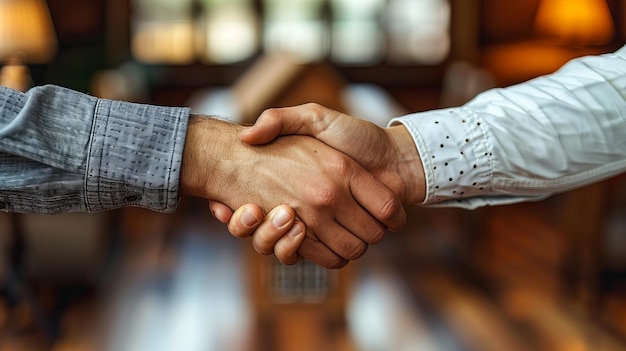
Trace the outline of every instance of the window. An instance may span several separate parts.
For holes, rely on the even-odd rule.
[[[204,0],[203,14],[199,20],[198,32],[199,42],[199,55],[202,60],[220,64],[229,64],[239,62],[249,58],[255,54],[258,49],[258,22],[256,14],[253,10],[250,0]]]
[[[332,60],[338,63],[349,64],[372,64],[381,60],[384,56],[385,38],[381,12],[384,8],[385,0],[331,0],[333,17],[332,28]]]
[[[132,54],[137,60],[148,63],[187,64],[198,60],[211,63],[228,64],[240,62],[252,57],[259,52],[285,52],[302,62],[310,62],[328,59],[339,65],[372,65],[384,60],[392,64],[411,64],[430,65],[440,63],[448,56],[450,48],[450,5],[448,0],[133,0],[132,33]]]
[[[451,40],[449,35],[450,17],[450,6],[447,0],[393,0],[388,4],[387,23],[390,39],[388,51],[390,61],[401,64],[406,63],[436,64],[444,60],[449,53]]]
[[[134,14],[131,25],[132,34],[131,45],[132,54],[137,60],[149,63],[162,63],[185,64],[194,60],[194,25],[191,12],[192,0],[134,0],[133,4]]]

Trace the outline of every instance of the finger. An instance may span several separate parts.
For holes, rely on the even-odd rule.
[[[222,223],[227,223],[231,218],[234,212],[230,208],[222,203],[215,201],[209,201],[209,208],[212,214],[216,219]]]
[[[280,238],[290,230],[295,220],[295,212],[291,207],[284,205],[280,205],[275,208],[264,218],[262,222],[257,228],[252,237],[252,244],[256,251],[265,255],[272,254],[274,251],[274,247]]]
[[[263,218],[263,211],[259,206],[252,204],[248,204],[242,206],[237,209],[228,222],[228,229],[231,234],[236,237],[243,238],[250,236],[260,224]]]
[[[315,230],[315,236],[336,254],[347,260],[355,260],[362,256],[367,250],[367,243],[352,232],[348,230],[338,223],[333,221],[334,225],[325,228],[321,230]],[[362,230],[362,228],[358,228],[358,230]]]
[[[267,109],[261,114],[253,126],[245,130],[240,136],[242,141],[251,145],[268,143],[279,135],[286,135],[295,134],[315,136],[319,133],[320,129],[326,128],[328,123],[321,123],[325,117],[331,115],[331,112],[335,112],[320,105],[312,103],[293,107]]]
[[[305,225],[300,221],[296,221],[291,227],[287,233],[278,240],[274,247],[274,254],[281,263],[289,265],[297,263],[299,259],[299,256],[297,251],[305,237]]]
[[[342,206],[340,211],[335,214],[335,221],[351,235],[363,242],[365,245],[359,248],[355,246],[352,248],[354,252],[351,257],[345,256],[343,257],[353,260],[358,258],[364,254],[368,244],[375,244],[382,240],[386,231],[386,226],[375,218],[356,202]],[[321,237],[320,239],[326,243],[325,239]]]
[[[279,135],[281,134],[282,126],[282,121],[274,115],[274,112],[264,111],[256,121],[254,125],[244,130],[240,136],[241,140],[246,143],[252,145],[265,144],[271,141]]]
[[[366,171],[358,172],[350,179],[350,191],[359,204],[382,223],[391,231],[399,231],[403,229],[407,220],[406,213],[402,205],[400,198],[381,182]]]
[[[322,267],[330,269],[338,269],[343,267],[348,264],[349,261],[339,256],[331,250],[322,242],[313,239],[313,235],[308,231],[298,251],[299,255]]]
[[[348,189],[344,189],[343,195],[335,194],[326,194],[329,196],[321,196],[325,199],[315,201],[323,211],[312,211],[298,210],[298,215],[307,226],[307,236],[313,240],[321,243],[329,250],[344,261],[356,259],[363,255],[367,249],[367,244],[359,238],[360,233],[357,235],[353,233],[365,230],[369,230],[373,226],[378,226],[380,232],[384,232],[382,225],[374,218],[369,215],[352,197]],[[351,231],[347,230],[336,220],[337,216],[355,217],[354,225],[351,227]],[[303,257],[315,260],[303,252],[299,252]],[[338,265],[342,266],[346,263],[335,262],[330,265]],[[328,192],[321,192],[325,194]]]

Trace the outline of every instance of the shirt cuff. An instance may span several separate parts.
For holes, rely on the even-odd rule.
[[[451,206],[455,207],[474,208],[480,206],[473,198],[489,193],[491,185],[492,173],[492,157],[491,148],[478,116],[469,110],[460,107],[412,114],[392,119],[389,125],[400,124],[405,126],[413,137],[423,165],[426,184],[426,194],[423,205]]]
[[[161,212],[172,212],[176,209],[179,198],[179,181],[181,164],[189,114],[189,108],[164,107],[100,99],[96,106],[88,153],[85,186],[85,195],[86,207],[89,212],[108,210],[126,206],[138,206]]]

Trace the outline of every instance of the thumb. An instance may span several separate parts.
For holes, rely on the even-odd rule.
[[[254,125],[243,132],[240,136],[241,140],[248,144],[264,144],[271,141],[280,135],[306,135],[316,137],[323,128],[327,125],[328,121],[324,121],[324,117],[330,114],[331,110],[317,104],[312,103],[292,107],[276,108],[265,110],[259,117]]]
[[[270,142],[282,133],[283,125],[283,120],[278,116],[279,112],[272,112],[275,110],[266,110],[259,116],[254,125],[246,129],[241,133],[240,138],[243,142],[252,145],[265,144]]]
[[[215,218],[219,221],[223,223],[228,223],[233,215],[233,211],[229,207],[222,203],[215,201],[211,200],[209,203],[209,207],[211,212]]]

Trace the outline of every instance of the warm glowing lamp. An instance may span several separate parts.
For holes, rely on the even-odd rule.
[[[612,39],[614,32],[614,27],[610,11],[605,0],[542,0],[539,7],[535,21],[535,28],[539,34],[546,35],[568,44],[576,46],[606,44]]]
[[[52,22],[46,3],[42,0],[0,0],[0,61],[6,63],[0,78],[0,84],[21,90],[25,90],[24,82],[29,80],[28,71],[23,65],[24,61],[30,63],[44,63],[52,59],[56,51],[57,44]]]

